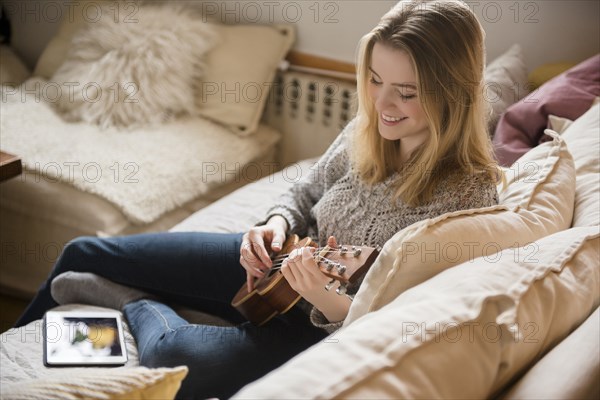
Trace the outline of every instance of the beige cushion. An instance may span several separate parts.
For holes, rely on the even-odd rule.
[[[348,325],[368,312],[379,309],[406,290],[457,264],[482,256],[493,259],[495,253],[502,249],[523,246],[540,238],[570,227],[573,211],[575,183],[575,172],[572,158],[559,134],[546,130],[554,139],[533,149],[516,162],[507,172],[507,188],[500,192],[500,205],[488,208],[460,211],[446,214],[416,223],[400,231],[385,243],[381,253],[369,271],[354,300],[344,326]]]
[[[576,187],[573,226],[600,226],[600,103],[596,102],[587,112],[567,127],[561,136],[566,143],[573,156],[576,170]]]
[[[0,85],[15,87],[19,85],[30,76],[30,72],[23,62],[8,45],[0,45]]]
[[[78,31],[94,18],[95,12],[97,8],[110,0],[81,0],[71,4],[70,8],[72,13],[64,13],[63,19],[55,36],[51,39],[38,59],[34,71],[33,75],[48,79],[53,76],[56,71],[63,63],[70,48],[72,39]]]
[[[567,118],[560,117],[553,115],[549,115],[548,122],[548,128],[560,134],[562,134],[573,122],[573,121]]]
[[[539,361],[514,385],[502,395],[500,399],[596,399],[600,398],[600,311],[598,307],[595,312],[580,326]],[[573,366],[568,368],[564,366]]]
[[[294,43],[295,33],[291,25],[276,24],[267,26],[255,25],[215,25],[219,42],[208,55],[206,69],[197,101],[199,114],[230,127],[233,131],[241,135],[248,135],[254,132],[259,122],[270,91],[275,90],[274,77],[277,68]]]
[[[529,93],[527,71],[522,50],[520,44],[514,44],[504,53],[489,63],[485,70],[485,80],[486,84],[485,96],[492,108],[492,113],[489,120],[488,125],[490,135],[493,135],[497,124],[502,113],[511,105],[521,99]]]
[[[69,370],[68,375],[57,376],[23,382],[2,388],[2,398],[21,399],[38,399],[42,400],[62,398],[67,399],[119,399],[126,400],[149,399],[173,399],[181,386],[181,382],[187,374],[188,369],[185,365],[179,367],[150,369],[145,367],[123,368],[112,369],[106,368],[90,368],[86,370]]]
[[[405,292],[379,311],[367,315],[293,359],[282,367],[236,394],[234,398],[341,398],[348,399],[387,398],[490,398],[516,375],[571,332],[599,305],[600,272],[598,268],[600,237],[597,227],[583,227],[559,232],[522,247],[503,250],[492,259],[483,257],[456,266]]]

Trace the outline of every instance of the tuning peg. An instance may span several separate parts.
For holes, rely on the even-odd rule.
[[[344,274],[346,270],[346,266],[339,264],[335,267],[337,267],[337,271],[339,275],[343,275]]]
[[[333,269],[333,265],[334,266],[332,261],[330,260],[326,260],[326,267],[327,271],[331,271]]]
[[[361,256],[360,255],[362,251],[362,249],[358,248],[355,246],[352,247],[353,255],[355,257]]]
[[[344,295],[347,291],[346,283],[342,283],[336,290],[336,293],[339,295]]]
[[[327,284],[326,284],[324,288],[325,288],[326,291],[329,291],[333,285],[336,281],[335,279],[331,279],[331,281]]]

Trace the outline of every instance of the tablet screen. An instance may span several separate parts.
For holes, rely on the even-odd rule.
[[[44,327],[45,361],[47,365],[123,365],[127,360],[120,314],[116,312],[75,312],[48,311],[45,316]]]

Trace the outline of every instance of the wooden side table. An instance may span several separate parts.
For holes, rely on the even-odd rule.
[[[22,171],[22,164],[21,159],[17,156],[7,153],[0,151],[0,182],[4,181],[16,176],[20,175]]]

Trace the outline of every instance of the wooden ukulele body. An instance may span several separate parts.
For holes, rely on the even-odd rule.
[[[257,325],[262,325],[278,314],[284,313],[290,310],[302,297],[293,290],[279,269],[274,267],[270,272],[256,281],[252,291],[248,292],[246,283],[242,286],[234,297],[231,303],[236,309],[250,321]],[[315,259],[320,271],[334,280],[340,281],[344,288],[349,284],[355,282],[360,276],[364,275],[379,253],[379,249],[361,246],[339,246],[334,248],[326,247],[315,252]],[[281,252],[277,255],[279,264],[295,249],[308,246],[317,247],[316,243],[310,238],[301,239],[296,235],[292,235],[286,241]]]
[[[272,270],[262,278],[256,281],[252,292],[248,292],[247,285],[243,285],[233,299],[231,304],[250,321],[257,325],[262,325],[278,314],[287,312],[290,309],[300,300],[301,296],[295,291],[291,287],[279,269]],[[280,254],[289,254],[295,249],[308,246],[316,247],[316,245],[310,238],[306,238],[301,241],[297,235],[292,235],[286,241]]]

